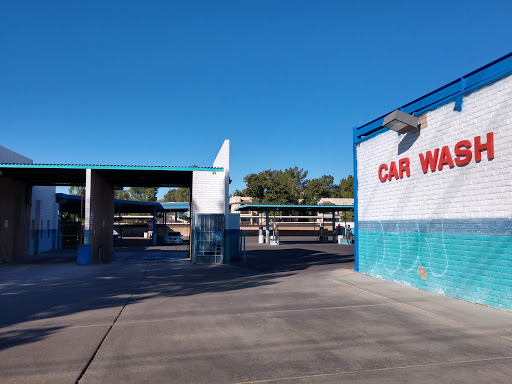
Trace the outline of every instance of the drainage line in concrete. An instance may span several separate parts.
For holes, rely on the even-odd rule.
[[[126,301],[115,319],[102,339],[92,355],[83,369],[74,384],[79,384],[80,381],[85,374],[87,370],[94,360],[103,344],[106,339],[110,333],[125,308],[131,300],[135,292],[130,295],[130,296]],[[137,291],[140,287],[148,269],[149,265],[147,265],[145,270],[135,291]]]

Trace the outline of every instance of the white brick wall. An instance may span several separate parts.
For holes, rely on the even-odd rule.
[[[414,134],[402,135],[389,131],[361,143],[357,148],[358,202],[359,221],[447,218],[491,218],[512,216],[512,75],[464,97],[461,112],[453,111],[454,102],[427,113],[427,126],[414,141]],[[440,171],[423,173],[418,154],[448,145],[454,158],[453,146],[461,140],[469,140],[473,143],[475,136],[481,136],[484,144],[488,132],[494,132],[494,145],[495,159],[487,160],[487,152],[482,152],[482,161],[478,164],[473,158],[467,166],[450,168],[446,166]],[[381,182],[377,176],[380,164],[398,160],[406,157],[410,159],[411,176],[396,180]],[[398,153],[402,146],[405,151]]]
[[[229,214],[229,170],[230,148],[230,144],[229,140],[225,140],[213,164],[214,167],[224,168],[224,191],[225,207],[224,212],[226,215]],[[226,228],[228,228],[228,222],[226,219]]]
[[[229,214],[229,152],[230,154],[229,140],[225,140],[213,164],[214,168],[223,168],[224,171],[193,171],[192,194],[193,214]],[[225,225],[227,229],[229,220],[225,220]]]
[[[192,194],[193,214],[225,214],[225,181],[224,172],[220,171],[215,172],[211,171],[193,171]]]

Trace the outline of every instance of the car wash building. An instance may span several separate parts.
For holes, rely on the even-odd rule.
[[[512,54],[509,54],[385,115],[354,129],[354,148],[356,223],[355,269],[365,274],[430,291],[500,308],[512,309]]]
[[[97,165],[77,164],[34,164],[19,157],[3,155],[4,161],[0,166],[0,246],[2,261],[8,261],[19,259],[30,253],[32,244],[30,230],[34,215],[38,219],[33,223],[40,235],[39,220],[41,226],[56,227],[52,223],[48,223],[37,214],[38,209],[32,198],[38,192],[37,187],[53,187],[53,206],[55,206],[55,185],[85,186],[83,243],[79,246],[77,259],[83,263],[100,262],[113,256],[113,239],[115,206],[114,191],[126,186],[145,187],[186,187],[191,189],[191,261],[195,263],[229,263],[230,253],[238,254],[239,234],[239,214],[229,214],[229,140],[225,140],[211,167]]]

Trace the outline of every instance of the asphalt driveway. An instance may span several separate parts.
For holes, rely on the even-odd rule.
[[[353,272],[353,247],[287,239],[274,248],[249,242],[245,264],[221,266],[197,266],[187,262],[144,257],[138,262],[122,262],[79,267],[72,262],[0,265],[0,383],[249,383],[398,383],[510,383],[512,375],[512,314],[369,277]]]

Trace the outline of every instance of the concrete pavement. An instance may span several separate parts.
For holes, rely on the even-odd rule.
[[[0,383],[74,383],[80,378],[80,383],[347,383],[351,382],[372,383],[400,382],[415,383],[509,383],[512,372],[512,314],[380,280],[352,272],[352,246],[296,242],[291,239],[276,247],[250,243],[246,265],[199,266],[181,262],[150,261],[88,266],[44,263],[0,266],[0,307],[4,309],[0,323]]]

